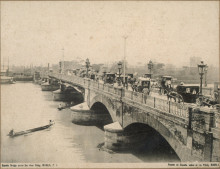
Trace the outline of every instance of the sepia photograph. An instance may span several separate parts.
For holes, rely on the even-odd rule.
[[[219,1],[118,1],[1,1],[1,78],[0,82],[1,92],[1,168],[130,168],[159,168],[186,167],[197,168],[201,167],[220,168],[220,121],[219,38]]]

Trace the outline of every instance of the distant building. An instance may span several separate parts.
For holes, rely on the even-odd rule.
[[[190,57],[190,67],[197,67],[197,66],[201,61],[202,60],[201,57],[197,57],[193,56],[195,57]]]
[[[163,67],[166,69],[175,69],[177,67],[175,65],[171,64],[167,64]]]
[[[5,76],[7,74],[7,70],[3,69],[5,70],[1,69],[1,76]]]

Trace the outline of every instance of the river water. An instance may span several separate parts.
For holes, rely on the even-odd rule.
[[[131,163],[150,162],[155,161],[159,162],[172,161],[178,161],[177,157],[173,153],[169,154],[170,152],[163,150],[163,146],[154,151],[148,152],[141,150],[140,152],[114,153],[113,154],[105,151],[102,151],[96,146],[104,142],[104,131],[98,127],[92,126],[86,126],[73,124],[71,121],[71,110],[69,109],[58,111],[57,108],[61,102],[56,102],[52,100],[52,92],[42,92],[40,86],[30,82],[28,83],[17,82],[16,84],[6,85],[1,85],[1,162],[6,163],[73,163],[77,164],[84,163]],[[55,124],[52,128],[13,138],[8,137],[7,134],[12,128],[16,131],[26,130],[48,124],[50,119],[54,120]]]

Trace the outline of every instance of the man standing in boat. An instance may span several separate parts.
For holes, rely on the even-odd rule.
[[[14,129],[13,129],[9,132],[9,136],[13,136],[15,132],[14,133]]]
[[[53,119],[52,121],[51,119],[49,122],[49,125],[53,125],[54,123]]]
[[[60,110],[62,107],[62,105],[60,103],[58,107]]]

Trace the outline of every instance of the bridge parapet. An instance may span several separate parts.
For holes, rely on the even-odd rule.
[[[195,106],[189,104],[173,102],[174,101],[169,101],[158,98],[153,97],[145,94],[132,91],[126,90],[123,88],[119,87],[115,87],[111,85],[107,84],[100,83],[87,78],[82,78],[77,76],[73,76],[55,73],[50,73],[49,76],[71,84],[77,85],[88,89],[94,89],[102,92],[103,93],[110,93],[118,96],[124,98],[124,99],[133,101],[137,103],[145,105],[154,109],[183,119],[191,122],[189,115],[189,108],[192,107],[195,109]],[[211,114],[213,113],[205,114],[203,112],[204,116],[215,116]],[[210,112],[210,109],[206,111]]]
[[[124,90],[125,99],[126,98],[132,100],[136,102],[138,102],[153,108],[158,110],[161,111],[166,112],[170,114],[172,114],[181,118],[188,119],[189,115],[188,110],[189,106],[188,104],[178,103],[161,99],[160,98],[156,98],[148,95],[146,95],[142,93],[133,92],[133,91]]]
[[[217,127],[215,121],[216,121],[216,117],[217,113],[218,113],[216,109],[212,109],[203,107],[196,107],[194,106],[189,108],[189,126],[188,128],[201,133],[208,133],[212,131],[212,128],[216,128]]]
[[[118,87],[114,87],[111,85],[107,84],[103,84],[86,78],[82,78],[77,76],[73,76],[57,74],[50,74],[50,76],[59,79],[68,83],[73,83],[73,84],[92,89],[96,89],[100,90],[104,92],[113,93],[124,98],[132,100],[136,102],[141,103],[164,112],[170,113],[181,118],[188,119],[188,107],[190,107],[186,104],[178,103],[161,99],[149,96],[142,93],[135,92],[126,90],[123,89]]]

